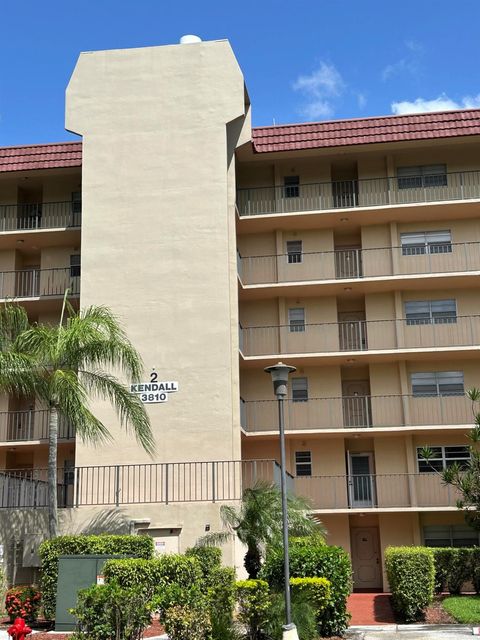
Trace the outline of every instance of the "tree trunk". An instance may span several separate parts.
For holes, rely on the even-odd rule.
[[[49,416],[49,437],[48,444],[49,448],[48,455],[48,519],[49,535],[51,539],[58,536],[58,516],[57,493],[57,454],[58,432],[58,413],[56,407],[51,406]]]
[[[255,579],[257,578],[261,568],[261,556],[257,544],[251,543],[247,545],[247,552],[244,558],[244,566],[249,576],[249,579]]]

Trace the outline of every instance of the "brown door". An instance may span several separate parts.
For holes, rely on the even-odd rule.
[[[378,527],[355,527],[351,529],[351,547],[352,561],[354,585],[354,589],[382,589],[382,578]]]
[[[367,349],[367,334],[365,316],[365,311],[360,311],[356,312],[342,312],[338,313],[340,351],[350,351],[363,350]]]
[[[344,381],[342,385],[342,397],[344,424],[345,427],[368,427],[372,425],[371,409],[370,388],[368,380],[352,380],[350,381]]]

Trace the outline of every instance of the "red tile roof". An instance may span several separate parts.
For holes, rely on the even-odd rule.
[[[445,138],[480,134],[480,109],[424,113],[408,115],[376,117],[263,127],[254,128],[252,132],[252,143],[255,152],[261,153],[368,144]]]
[[[70,167],[80,167],[82,163],[82,146],[81,142],[67,142],[63,143],[44,144],[12,147],[0,147],[0,172],[20,171],[42,169]]]

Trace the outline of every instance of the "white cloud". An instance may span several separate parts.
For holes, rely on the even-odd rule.
[[[306,117],[310,119],[330,117],[334,112],[334,99],[342,95],[346,86],[341,75],[334,65],[321,61],[316,69],[310,75],[300,75],[292,85],[294,90],[303,94],[307,99],[306,103],[300,109],[302,114]]]
[[[364,93],[358,93],[357,96],[357,102],[358,106],[360,109],[364,109],[365,108],[367,103],[367,99]]]
[[[387,65],[383,69],[381,75],[382,79],[384,82],[388,80],[393,76],[406,73],[416,77],[420,75],[421,69],[419,62],[425,50],[422,44],[413,40],[407,40],[403,43],[407,52],[402,58],[395,62]]]
[[[406,101],[392,102],[391,107],[392,113],[396,115],[400,115],[427,112],[455,110],[458,109],[480,108],[480,93],[475,96],[466,96],[457,101],[453,100],[444,93],[434,99],[429,100],[422,98],[418,98],[412,101]]]

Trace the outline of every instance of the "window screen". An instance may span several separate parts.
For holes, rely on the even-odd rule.
[[[470,457],[468,446],[460,445],[456,446],[428,446],[432,453],[432,457],[428,461],[423,458],[421,454],[423,448],[417,448],[417,457],[418,471],[421,473],[431,473],[435,471],[439,472],[455,463],[461,467],[465,467]]]
[[[79,277],[81,273],[81,258],[80,254],[70,255],[70,277]]]
[[[286,245],[287,247],[287,260],[289,264],[300,263],[302,262],[303,244],[301,240],[297,241],[287,241]]]
[[[444,231],[413,232],[403,233],[400,235],[402,250],[402,255],[406,256],[415,255],[448,253],[452,253],[451,233],[449,229]]]
[[[307,378],[291,378],[292,396],[292,400],[295,402],[304,402],[308,400],[308,382]]]
[[[284,194],[285,198],[290,198],[299,197],[300,188],[299,181],[299,176],[284,176]]]
[[[423,527],[424,545],[430,547],[467,547],[478,546],[480,542],[480,533],[476,531],[472,528],[466,525],[445,525],[441,526],[427,526]]]
[[[430,324],[455,323],[457,318],[456,303],[455,299],[448,299],[446,300],[418,301],[409,301],[405,302],[405,314],[407,325]]]
[[[291,332],[305,332],[305,312],[304,308],[297,308],[291,308],[288,310],[289,330]]]
[[[412,394],[415,396],[437,396],[460,395],[464,395],[464,376],[462,371],[441,371],[439,372],[419,372],[411,374],[411,380]]]
[[[423,165],[399,167],[397,171],[398,189],[414,189],[426,187],[438,187],[447,185],[446,164],[439,164],[437,165]]]
[[[312,476],[312,460],[310,451],[296,451],[295,454],[296,476]]]

